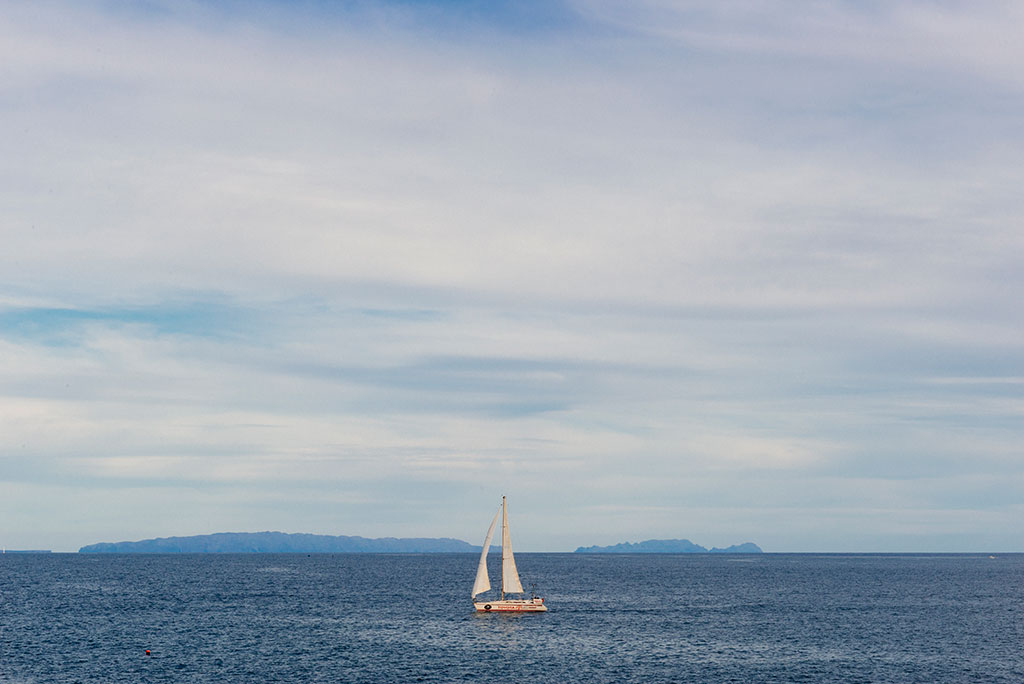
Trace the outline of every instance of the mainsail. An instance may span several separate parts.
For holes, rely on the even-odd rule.
[[[486,561],[500,512],[495,514],[487,532],[479,562],[475,581],[472,592],[473,597],[483,592],[488,591],[491,587],[489,580]]]
[[[509,532],[507,508],[505,497],[503,497],[502,512],[503,517],[502,528],[502,593],[523,593],[512,550]],[[485,553],[487,548],[485,543]]]

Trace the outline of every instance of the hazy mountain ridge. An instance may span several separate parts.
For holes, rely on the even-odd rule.
[[[714,547],[710,550],[685,539],[671,539],[669,540],[648,540],[634,543],[624,542],[609,546],[578,547],[574,553],[763,553],[762,549],[752,542],[748,542],[723,548]]]
[[[81,547],[78,553],[360,553],[430,553],[479,552],[482,548],[457,539],[447,538],[366,538],[358,536],[340,536],[265,531],[250,533],[217,533],[213,534],[149,539],[131,542],[97,543]]]
[[[452,538],[366,538],[359,536],[327,535],[266,531],[262,532],[232,532],[92,544],[81,547],[78,553],[465,553],[480,552],[482,547]],[[707,549],[686,539],[650,540],[633,543],[625,542],[609,546],[578,547],[574,553],[764,553],[757,545],[749,542],[724,548]],[[500,547],[492,546],[491,552],[500,551]]]

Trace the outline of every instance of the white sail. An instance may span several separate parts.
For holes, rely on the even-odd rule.
[[[507,505],[503,496],[502,513],[503,517],[502,528],[502,576],[503,592],[508,593],[523,593],[523,589],[518,574],[511,546],[508,522]]]
[[[495,514],[494,518],[489,527],[484,541],[475,581],[472,592],[473,597],[483,592],[488,591],[491,587],[489,580],[486,562],[487,555],[489,551],[500,512]]]

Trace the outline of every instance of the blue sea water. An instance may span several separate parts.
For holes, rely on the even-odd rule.
[[[468,599],[477,558],[462,554],[404,555],[338,554],[310,555],[0,555],[0,682],[526,682],[568,684],[579,682],[1024,682],[1024,555],[749,555],[591,555],[522,553],[517,558],[522,575],[549,601],[549,613],[526,615],[475,614]]]

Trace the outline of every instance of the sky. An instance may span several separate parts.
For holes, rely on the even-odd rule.
[[[71,552],[88,543],[231,531],[271,530],[378,537],[455,537],[479,544],[502,495],[508,495],[515,548],[522,551],[569,551],[582,545],[683,537],[708,547],[752,541],[774,552],[1024,552],[1024,56],[1024,5],[1016,2],[824,2],[613,0],[455,0],[255,2],[61,1],[5,3],[0,21],[0,545]]]

